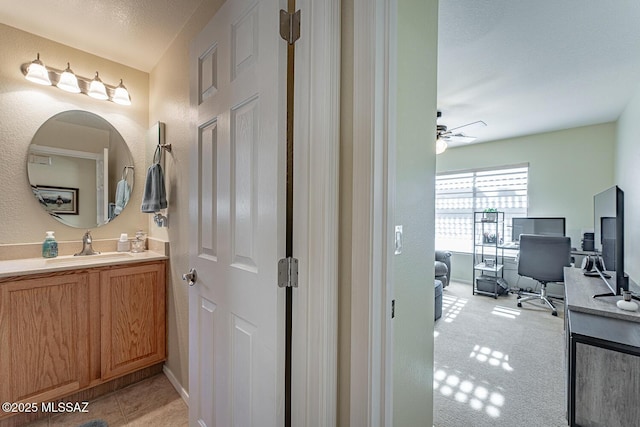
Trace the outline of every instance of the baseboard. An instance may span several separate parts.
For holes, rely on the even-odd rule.
[[[165,363],[163,367],[163,371],[166,376],[174,388],[189,407],[189,397],[188,392],[184,389],[171,370],[170,370]]]

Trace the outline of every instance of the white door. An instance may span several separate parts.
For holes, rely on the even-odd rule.
[[[190,264],[197,272],[196,284],[190,288],[189,340],[189,362],[190,426],[279,426],[283,424],[284,368],[283,345],[284,292],[277,287],[277,261],[284,256],[284,239],[285,133],[284,89],[286,64],[286,43],[279,38],[279,9],[277,0],[231,0],[226,2],[192,43],[190,58],[191,103],[197,118],[190,168]]]

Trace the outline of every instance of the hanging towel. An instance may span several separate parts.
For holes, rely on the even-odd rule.
[[[122,179],[117,183],[115,201],[115,205],[114,214],[117,215],[121,213],[121,212],[127,204],[129,200],[130,196],[130,189],[129,185],[126,180]]]
[[[161,165],[159,163],[155,163],[150,166],[148,170],[145,184],[141,209],[145,213],[153,213],[158,212],[162,209],[167,208],[166,191],[165,193],[164,177]]]

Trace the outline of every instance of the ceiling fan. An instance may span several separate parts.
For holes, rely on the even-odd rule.
[[[475,121],[470,123],[450,129],[445,125],[438,124],[436,131],[437,138],[436,141],[436,153],[439,154],[445,151],[448,145],[448,142],[459,142],[468,143],[474,141],[477,137],[465,134],[466,132],[475,130],[488,126],[484,121]],[[437,118],[441,118],[442,114],[439,110],[437,113]]]

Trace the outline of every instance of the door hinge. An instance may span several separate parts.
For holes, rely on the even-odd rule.
[[[291,287],[298,287],[298,259],[287,257],[279,260],[278,265],[278,286],[282,288]]]
[[[392,300],[391,305],[391,317],[392,319],[395,318],[395,300],[396,299]]]
[[[281,37],[285,40],[291,45],[295,43],[299,39],[300,35],[300,10],[293,13],[290,13],[284,10],[280,10],[280,33]]]

